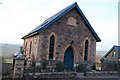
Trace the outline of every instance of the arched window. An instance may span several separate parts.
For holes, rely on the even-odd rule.
[[[27,41],[25,44],[25,49],[24,47],[25,53],[26,56],[27,46]]]
[[[113,59],[114,58],[116,57],[116,53],[114,51],[112,54]]]
[[[84,54],[84,61],[88,61],[88,45],[89,43],[87,39],[85,42],[85,47],[84,51],[85,49]]]
[[[26,41],[25,48],[26,50],[27,48],[27,43]]]
[[[29,57],[31,55],[31,51],[32,45],[32,40],[30,43],[29,53]]]
[[[54,57],[54,51],[55,39],[54,35],[52,35],[50,39],[49,50],[49,59],[53,59]]]

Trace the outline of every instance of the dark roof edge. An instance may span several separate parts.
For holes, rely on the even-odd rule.
[[[28,34],[21,38],[22,39],[26,39],[27,38],[35,35],[39,33],[37,32],[33,32],[35,33]]]
[[[89,22],[78,5],[77,5],[77,8],[82,16],[82,17],[86,23],[87,26],[90,26],[88,27],[91,31],[95,38],[95,37],[97,42],[101,42],[101,39],[100,39],[92,27],[91,24]],[[77,4],[77,3],[76,3]]]

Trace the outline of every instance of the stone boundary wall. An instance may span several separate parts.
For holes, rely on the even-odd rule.
[[[72,72],[49,72],[35,73],[26,73],[23,78],[18,78],[12,79],[14,78],[8,78],[10,79],[6,78],[2,79],[3,80],[45,80],[43,79],[48,80],[119,80],[117,71],[98,71],[92,72],[94,71],[90,72],[87,72],[87,76],[84,76],[84,73]]]
[[[116,71],[90,71],[92,72],[87,72],[87,75],[118,75],[118,72]]]
[[[30,78],[28,77],[35,78],[59,78],[57,79],[62,78],[64,78],[62,79],[67,78],[77,78],[86,77],[85,75],[84,77],[84,73],[72,72],[45,72],[47,73],[43,72],[45,73],[34,73],[36,74],[32,73],[27,73],[23,76]],[[87,72],[87,78],[89,75],[89,77],[92,76],[92,77],[95,76],[100,76],[98,77],[103,76],[117,76],[118,74],[118,72],[116,71],[90,71],[92,72]],[[33,75],[34,75],[34,76],[33,77]]]
[[[32,73],[29,73],[25,74],[25,77],[32,77],[34,74],[34,78],[76,78],[77,76],[77,72],[50,72],[48,73],[34,73],[36,74]]]

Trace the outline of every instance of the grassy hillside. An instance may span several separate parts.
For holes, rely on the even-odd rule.
[[[4,75],[9,75],[7,74],[11,72],[11,71],[13,60],[13,55],[16,54],[14,53],[19,51],[21,46],[23,45],[20,44],[0,44],[0,62],[1,60],[0,65],[0,73],[1,71],[3,72],[1,73],[0,74],[1,76],[1,74],[3,75],[6,76]],[[1,64],[2,62],[2,66]]]
[[[21,46],[23,45],[19,44],[0,44],[0,61],[2,61],[2,63],[12,63],[14,54],[19,51]]]
[[[3,57],[10,58],[16,53],[14,52],[18,52],[19,51],[21,46],[23,45],[19,44],[0,44],[0,55],[1,53]]]

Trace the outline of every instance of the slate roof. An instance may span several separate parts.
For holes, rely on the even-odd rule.
[[[23,39],[27,38],[28,37],[32,36],[39,33],[43,31],[47,28],[50,27],[51,23],[52,24],[57,20],[63,16],[67,13],[74,8],[76,8],[79,12],[85,22],[89,29],[91,31],[95,38],[97,42],[100,42],[101,40],[96,33],[90,24],[87,19],[84,15],[83,13],[77,4],[77,2],[76,2],[72,4],[67,7],[56,14],[46,20],[41,24],[29,33],[22,38]]]
[[[109,55],[112,50],[114,50],[118,52],[120,55],[120,46],[115,46],[115,45],[102,57],[106,57],[105,58]]]

